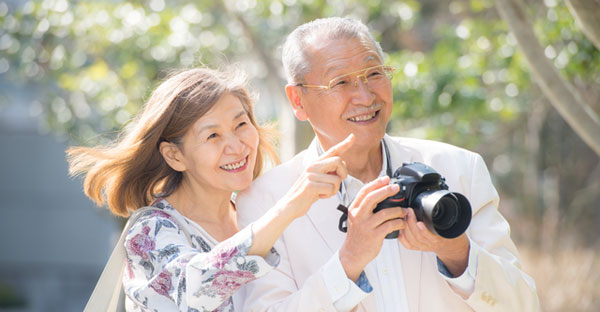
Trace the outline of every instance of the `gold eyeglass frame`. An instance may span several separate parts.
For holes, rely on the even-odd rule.
[[[366,77],[367,71],[376,68],[381,67],[384,72],[386,77],[391,81],[393,77],[393,73],[396,69],[392,67],[387,65],[376,65],[346,74],[335,77],[331,79],[328,85],[312,85],[299,83],[295,85],[300,87],[315,88],[322,89],[328,91],[332,89],[331,84],[336,80],[342,77],[355,75],[356,74],[362,72],[362,74],[356,75],[356,79],[354,82],[354,87],[358,86],[358,81],[361,80],[364,84],[368,85],[368,78]]]

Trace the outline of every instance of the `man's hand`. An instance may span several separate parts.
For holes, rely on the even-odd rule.
[[[405,248],[413,250],[429,251],[433,251],[444,264],[451,274],[455,277],[459,276],[463,273],[467,266],[470,245],[467,237],[464,233],[458,237],[453,239],[447,239],[433,233],[429,230],[423,222],[417,220],[414,210],[412,208],[404,209],[407,213],[405,229],[401,230],[398,238]]]
[[[356,281],[365,267],[379,252],[386,235],[393,231],[405,228],[405,222],[402,218],[406,216],[406,211],[401,208],[392,208],[384,209],[374,214],[373,210],[379,202],[390,196],[395,194],[400,190],[397,184],[388,185],[390,178],[386,176],[375,180],[367,184],[361,189],[348,210],[348,218],[347,223],[348,227],[346,239],[339,253],[341,263],[344,269],[346,274],[351,280]]]

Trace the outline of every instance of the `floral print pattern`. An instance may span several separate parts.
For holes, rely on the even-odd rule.
[[[128,241],[127,248],[134,254],[143,258],[147,260],[149,251],[155,249],[155,242],[148,235],[151,229],[147,226],[143,226],[141,233],[135,235],[132,239]]]
[[[247,281],[253,279],[254,274],[248,271],[218,271],[215,275],[211,285],[215,290],[220,297],[225,298],[229,297],[229,296],[243,285]]]
[[[127,255],[126,271],[123,278],[124,287],[127,297],[126,310],[134,311],[233,311],[232,296],[242,285],[268,273],[279,263],[279,255],[274,249],[264,258],[247,254],[253,238],[250,226],[223,242],[217,242],[197,224],[180,214],[163,199],[159,199],[152,205],[165,211],[153,210],[144,212],[133,225],[128,233],[125,244]],[[189,233],[191,241],[186,237],[185,232]]]

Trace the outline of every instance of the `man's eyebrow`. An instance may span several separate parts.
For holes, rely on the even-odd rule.
[[[378,60],[378,58],[377,58],[373,55],[367,55],[365,58],[365,60],[366,62],[374,60]]]
[[[331,72],[333,72],[343,67],[342,65],[338,65],[336,66],[335,66],[328,68],[326,72],[325,73],[325,77],[329,76]]]

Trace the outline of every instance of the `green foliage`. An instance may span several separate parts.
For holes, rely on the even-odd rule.
[[[393,80],[395,104],[390,130],[394,134],[440,140],[477,151],[487,159],[502,192],[521,199],[523,209],[544,210],[539,189],[523,195],[533,165],[534,180],[544,180],[545,169],[558,170],[558,175],[585,181],[590,168],[597,160],[568,128],[551,110],[540,117],[536,107],[550,107],[531,79],[528,68],[514,38],[498,15],[492,0],[435,1],[398,0],[392,1],[368,0],[325,1],[309,0],[179,1],[151,0],[127,2],[46,0],[24,2],[0,2],[0,101],[10,101],[10,86],[25,85],[37,95],[30,111],[40,117],[46,128],[75,142],[89,145],[111,138],[139,109],[153,88],[169,69],[206,64],[215,66],[240,61],[262,93],[259,110],[270,103],[266,118],[275,118],[274,110],[287,109],[273,94],[283,91],[284,82],[280,68],[280,45],[288,33],[299,24],[321,17],[350,15],[366,22],[387,53],[387,62],[397,69]],[[566,79],[584,84],[591,90],[600,89],[600,54],[581,32],[562,0],[527,3],[529,15],[547,55],[562,72]],[[561,189],[561,207],[570,205],[580,184],[562,180],[568,186]],[[558,167],[566,163],[583,167],[574,173]],[[531,140],[551,145],[533,149],[528,145]],[[569,142],[569,148],[562,146],[556,135]],[[275,85],[280,85],[280,90],[267,90]]]
[[[182,3],[168,7],[161,1],[138,2],[132,3],[44,1],[40,2],[28,2],[16,8],[9,7],[4,3],[0,23],[3,27],[0,48],[3,53],[0,62],[5,67],[4,82],[39,86],[42,90],[38,100],[46,126],[59,134],[68,135],[73,141],[88,141],[92,137],[118,129],[137,112],[157,80],[162,78],[166,69],[192,66],[202,63],[218,63],[218,59],[231,55],[231,51],[248,52],[249,46],[247,40],[236,40],[241,34],[240,28],[223,15],[216,5],[207,3],[200,8],[193,4]]]

